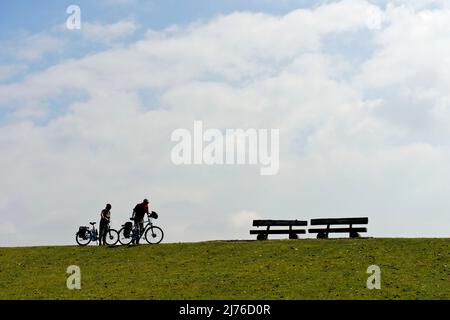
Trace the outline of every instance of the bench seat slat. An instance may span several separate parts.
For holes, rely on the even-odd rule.
[[[311,219],[311,225],[326,225],[330,224],[331,225],[335,225],[364,224],[368,224],[368,218],[366,217],[359,217],[357,218],[327,218],[315,219]]]
[[[253,226],[302,226],[307,226],[308,221],[296,220],[253,220]]]
[[[320,232],[327,233],[349,233],[350,231],[359,232],[367,232],[367,228],[358,227],[356,228],[331,228],[329,229],[325,228],[309,229],[309,233],[322,233]]]
[[[250,230],[250,234],[289,234],[293,233],[298,234],[305,234],[306,232],[306,230],[293,229],[294,230],[285,229],[287,230],[278,230],[272,229],[274,230]]]

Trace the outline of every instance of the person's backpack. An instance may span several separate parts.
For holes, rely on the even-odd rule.
[[[89,229],[89,228],[85,226],[81,226],[79,227],[78,236],[84,240],[88,239],[87,238],[87,232]]]
[[[130,235],[132,228],[132,222],[126,222],[124,226],[124,234],[126,238],[130,237]]]

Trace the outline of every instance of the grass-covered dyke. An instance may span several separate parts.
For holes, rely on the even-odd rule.
[[[332,239],[326,240],[221,241],[150,245],[143,245],[131,247],[78,247],[74,246],[44,247],[0,248],[0,299],[450,299],[450,239]],[[69,265],[78,265],[81,269],[81,290],[68,290],[66,286],[66,270]],[[366,289],[367,269],[371,265],[378,265],[381,269],[381,290],[370,290]]]

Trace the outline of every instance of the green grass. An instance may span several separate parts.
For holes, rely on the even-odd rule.
[[[450,299],[450,239],[342,239],[338,240],[285,240],[259,241],[218,241],[195,243],[144,245],[137,247],[48,247],[0,248],[0,299]],[[66,286],[66,270],[69,265],[78,265],[81,269],[82,290],[68,290]],[[368,266],[375,264],[381,268],[382,290],[370,290],[366,288]]]

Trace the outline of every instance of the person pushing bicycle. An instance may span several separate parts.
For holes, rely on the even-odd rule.
[[[101,216],[99,229],[99,245],[106,244],[106,236],[111,217],[111,211],[110,213],[111,208],[111,204],[107,204],[105,208],[101,212]]]
[[[136,240],[136,244],[139,244],[140,236],[143,234],[144,230],[144,220],[145,214],[149,215],[149,201],[146,199],[144,199],[143,202],[136,205],[133,210],[132,219],[134,222],[135,226],[137,226],[139,231],[139,235]],[[133,242],[134,244],[134,239]]]

